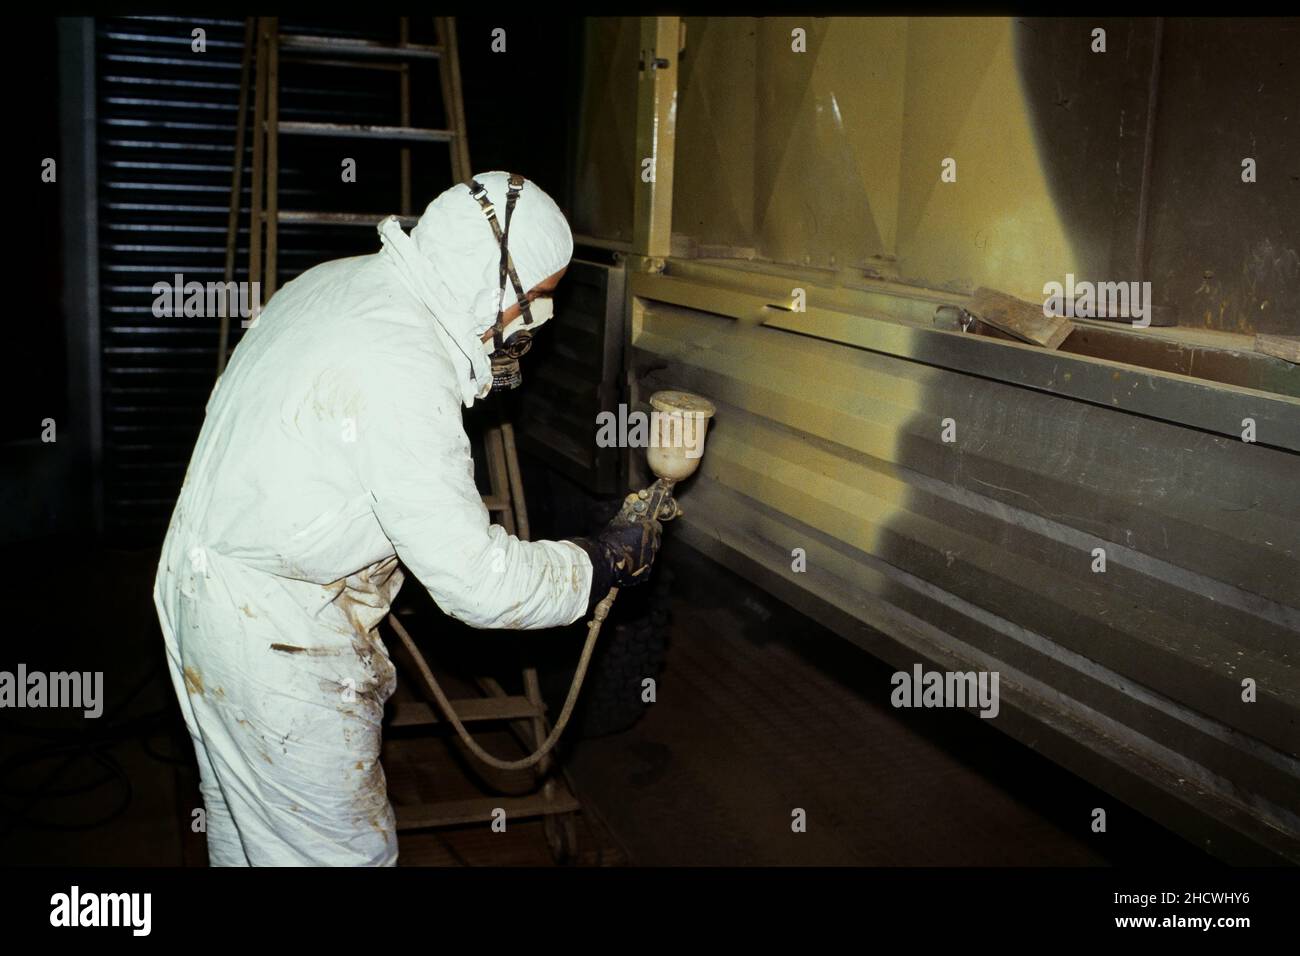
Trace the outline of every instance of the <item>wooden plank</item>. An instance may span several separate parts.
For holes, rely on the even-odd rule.
[[[460,720],[465,724],[482,721],[513,720],[523,718],[534,718],[543,713],[539,706],[524,696],[509,696],[501,698],[476,698],[454,699],[450,701]],[[445,724],[450,725],[433,707],[422,701],[410,700],[393,703],[393,715],[387,726],[396,727],[419,726]]]
[[[341,60],[284,52],[282,48],[281,61],[302,65],[320,66],[334,68],[394,73],[400,72],[406,64],[373,59]]]
[[[307,121],[286,121],[279,124],[279,132],[285,135],[368,139],[374,139],[398,142],[448,142],[455,136],[453,131],[441,129],[367,124],[351,124]]]
[[[443,48],[439,46],[412,44],[406,41],[406,30],[400,31],[403,39],[396,45],[366,40],[334,37],[290,34],[282,36],[280,42],[283,49],[340,55],[383,57],[406,59],[437,59],[443,55]]]
[[[940,305],[932,321],[934,327],[946,331],[990,337],[1006,341],[1020,341],[1014,337],[980,320],[959,307],[951,305]]]
[[[524,498],[520,468],[517,455],[513,425],[504,419],[499,426],[503,447],[510,497],[513,507],[517,529],[516,534],[522,540],[530,540],[530,528]]]
[[[376,227],[388,214],[381,213],[357,213],[282,209],[277,211],[277,221],[282,224],[336,225]],[[411,215],[396,217],[404,228],[411,228],[418,222],[419,216]]]
[[[1256,352],[1279,358],[1295,364],[1300,364],[1300,336],[1291,336],[1264,334],[1258,334],[1255,339],[1254,348]]]
[[[1073,323],[1062,317],[1045,315],[1042,307],[988,288],[981,287],[975,292],[966,308],[968,312],[984,322],[1020,340],[1051,349],[1057,349],[1074,329]]]
[[[526,719],[510,720],[507,726],[525,753],[531,752],[537,747],[531,722]],[[490,698],[499,698],[508,696],[498,681],[491,677],[476,677],[475,681],[483,692]],[[538,702],[543,714],[545,713],[545,702]]]
[[[268,18],[266,84],[267,88],[266,129],[265,260],[261,296],[263,304],[269,303],[278,287],[278,178],[279,174],[278,145],[280,131],[279,110],[279,18]]]
[[[456,31],[455,17],[440,17],[435,19],[440,47],[446,51],[446,55],[439,60],[440,82],[445,114],[448,118],[448,126],[454,135],[449,142],[449,148],[453,179],[461,183],[472,175],[467,142],[466,127]]]
[[[227,240],[224,277],[227,284],[235,281],[235,263],[238,241],[238,230],[242,191],[242,176],[249,93],[251,82],[253,51],[256,40],[256,17],[247,17],[245,21],[244,43],[241,55],[241,65],[234,159],[232,163],[232,185],[227,224]],[[229,324],[229,309],[223,309],[219,324],[217,367],[218,378],[223,372],[228,358]],[[250,235],[256,225],[250,215]]]
[[[403,146],[400,151],[400,186],[401,190],[400,211],[403,216],[410,216],[412,211],[411,184],[411,150],[409,146]],[[410,66],[404,63],[399,73],[399,83],[400,99],[399,122],[402,127],[410,127],[412,120],[410,85]],[[409,43],[409,17],[402,16],[400,20],[399,33],[400,46],[406,47]]]
[[[487,428],[484,433],[485,458],[489,476],[490,496],[502,502],[510,502],[510,495],[504,446],[500,427],[495,425]],[[516,531],[513,511],[513,507],[507,507],[502,510],[500,523],[510,535],[514,535]]]
[[[260,283],[262,279],[263,261],[262,238],[265,225],[265,211],[264,204],[267,90],[267,45],[268,27],[266,17],[257,19],[257,45],[255,57],[253,144],[250,219],[249,265],[247,281]],[[262,302],[267,301],[263,290]]]
[[[540,794],[519,797],[495,796],[428,803],[408,806],[394,805],[398,832],[421,828],[452,826],[491,821],[497,808],[505,811],[507,824],[510,820],[577,811],[581,809],[580,804],[565,788],[559,787],[557,793],[550,797]]]

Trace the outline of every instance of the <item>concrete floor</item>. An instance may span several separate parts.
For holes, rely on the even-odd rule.
[[[898,717],[805,663],[788,643],[771,640],[765,646],[743,636],[741,622],[725,611],[678,608],[673,652],[660,682],[660,698],[643,722],[627,734],[582,744],[575,752],[571,771],[639,864],[896,864],[1095,863],[1100,859],[1084,839],[1057,826]],[[794,808],[806,811],[807,832],[791,832]]]
[[[634,728],[619,735],[570,743],[566,765],[583,803],[577,863],[588,865],[1070,865],[1207,862],[1198,850],[974,718],[962,712],[893,709],[888,702],[891,669],[711,565],[684,575],[674,597],[667,664],[658,678],[658,700]],[[109,707],[134,692],[111,722],[79,725],[52,711],[0,713],[0,863],[203,865],[203,840],[187,826],[198,799],[187,739],[181,735],[149,596],[154,555],[53,544],[5,568],[11,582],[24,573],[29,586],[15,622],[21,656],[6,655],[6,670],[22,659],[31,669],[104,669]],[[521,822],[504,837],[479,826],[401,835],[402,865],[547,865],[551,862],[540,822]],[[475,793],[477,786],[446,739],[391,736],[384,754],[394,804]],[[508,733],[487,736],[485,745],[504,756],[522,753]],[[1095,805],[1109,808],[1109,833],[1092,834],[1088,825]],[[791,832],[793,809],[806,811],[807,833]],[[491,635],[480,635],[475,645],[492,653]],[[60,767],[56,794],[43,784]],[[41,760],[13,762],[43,746]],[[32,568],[60,568],[60,573],[31,573]],[[91,825],[124,806],[109,822]]]

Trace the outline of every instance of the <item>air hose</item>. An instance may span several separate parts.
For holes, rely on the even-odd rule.
[[[484,763],[501,770],[518,770],[534,766],[547,755],[558,741],[569,721],[576,703],[602,625],[614,603],[619,589],[615,586],[594,608],[593,617],[588,626],[588,635],[579,660],[573,681],[557,722],[547,738],[535,752],[528,756],[517,760],[502,760],[485,751],[467,731],[410,635],[394,615],[390,615],[389,620],[402,643],[410,654],[426,684],[466,747]]]
[[[388,616],[390,623],[414,661],[428,688],[466,746],[475,756],[490,766],[505,770],[525,769],[536,764],[548,754],[558,740],[570,719],[603,623],[610,612],[619,590],[613,586],[606,596],[594,607],[592,620],[588,623],[588,635],[569,691],[559,717],[549,736],[534,753],[521,759],[510,761],[494,757],[475,742],[462,723],[410,635],[393,614]],[[648,488],[628,495],[614,522],[637,523],[652,515],[662,522],[681,516],[681,509],[672,494],[676,479],[660,478]]]
[[[649,399],[655,413],[650,420],[654,439],[647,448],[647,463],[657,479],[649,488],[628,494],[614,522],[639,523],[649,517],[666,522],[680,516],[682,510],[672,495],[675,484],[696,472],[702,454],[708,421],[716,413],[713,404],[698,395],[676,390],[655,392]],[[489,766],[505,770],[525,769],[538,763],[551,751],[569,722],[603,623],[610,612],[619,590],[614,586],[596,606],[588,628],[588,635],[569,691],[558,720],[546,740],[529,756],[513,761],[503,760],[488,753],[476,743],[465,728],[411,637],[393,614],[389,620],[414,661],[430,691],[469,751]]]

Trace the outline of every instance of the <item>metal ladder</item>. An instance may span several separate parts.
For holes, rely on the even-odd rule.
[[[281,223],[333,226],[375,226],[385,215],[279,208],[279,141],[281,136],[382,140],[401,144],[442,142],[449,146],[453,182],[462,182],[472,175],[469,160],[454,17],[433,18],[438,43],[431,45],[409,43],[410,17],[399,17],[399,43],[389,44],[366,40],[280,33],[278,17],[246,18],[225,261],[225,282],[234,281],[241,202],[247,109],[251,86],[253,99],[251,192],[247,280],[261,282],[261,302],[269,302],[277,287],[278,228]],[[282,53],[297,62],[342,68],[393,71],[398,74],[400,102],[399,126],[280,121],[280,62]],[[411,127],[411,62],[436,59],[448,128],[444,129]],[[400,177],[400,220],[407,229],[417,221],[412,206],[410,145],[402,145],[399,151]],[[229,357],[229,316],[222,315],[219,333],[217,370],[220,375]]]
[[[435,18],[437,45],[420,45],[409,43],[409,17],[400,18],[398,44],[281,33],[275,16],[246,19],[225,267],[226,282],[234,280],[240,212],[246,115],[251,83],[253,96],[251,209],[248,277],[251,282],[261,276],[263,301],[269,301],[277,284],[278,225],[284,223],[342,226],[376,225],[386,215],[280,209],[278,198],[279,136],[286,135],[376,139],[400,143],[447,142],[454,180],[461,183],[472,176],[468,155],[454,17]],[[401,126],[387,126],[279,121],[279,67],[281,52],[299,61],[340,67],[394,70],[399,74]],[[559,762],[548,754],[534,769],[537,792],[523,796],[495,796],[394,807],[399,832],[491,821],[499,808],[511,819],[543,818],[548,847],[558,863],[576,854],[576,812],[582,809]],[[505,722],[525,750],[534,750],[551,731],[535,667],[523,669],[523,695],[509,695],[493,677],[475,679],[484,696],[451,701],[463,724]],[[529,525],[512,425],[503,419],[483,432],[489,487],[483,503],[505,530],[527,541]],[[410,61],[437,58],[448,129],[411,128]],[[404,674],[410,675],[424,699],[411,698],[401,691],[394,697],[391,727],[448,726],[401,642],[392,642],[393,656]],[[407,229],[418,220],[412,209],[410,147],[400,147],[401,224]],[[217,370],[220,375],[229,356],[229,318],[221,316]],[[396,614],[386,620],[395,631],[407,633]]]

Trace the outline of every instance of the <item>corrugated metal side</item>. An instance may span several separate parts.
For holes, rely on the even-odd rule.
[[[945,670],[997,670],[1001,675],[1001,712],[992,723],[1216,853],[1233,860],[1300,860],[1300,514],[1297,399],[1108,362],[942,332],[922,324],[943,296],[820,288],[807,279],[808,312],[790,312],[788,277],[669,261],[666,275],[631,275],[631,370],[639,399],[655,388],[682,387],[705,394],[718,405],[700,472],[681,492],[686,515],[677,534],[905,671],[916,661]],[[1268,422],[1258,443],[1240,441],[1241,408]],[[1256,681],[1257,701],[1243,701],[1243,679]],[[1094,572],[1094,548],[1106,551],[1105,573]],[[953,420],[955,442],[943,441],[944,419]]]
[[[619,491],[621,451],[617,446],[601,447],[593,442],[598,412],[616,413],[622,395],[621,374],[623,346],[624,268],[575,258],[570,264],[563,283],[556,292],[556,315],[537,339],[531,354],[523,360],[526,382],[519,403],[518,431],[520,446],[596,495]]]
[[[155,540],[168,520],[215,376],[218,321],[215,317],[160,318],[153,315],[154,283],[174,281],[175,274],[203,283],[222,281],[244,21],[234,17],[124,17],[100,19],[96,25],[104,467],[104,526],[118,540]],[[281,208],[391,213],[399,211],[396,148],[390,145],[281,137]],[[281,119],[395,124],[399,105],[395,74],[364,70],[293,65],[283,56]],[[376,251],[379,241],[371,228],[281,226],[279,268],[281,284],[312,265],[333,258]],[[282,20],[282,31],[396,42],[397,16],[360,22]],[[444,148],[414,148],[414,196],[426,198],[450,184]],[[434,65],[413,73],[416,125],[437,126],[442,120]],[[243,279],[247,264],[251,145],[246,154],[236,279]],[[358,160],[358,182],[343,184],[340,172],[344,156]],[[432,23],[413,24],[413,42],[431,42]],[[192,50],[194,29],[205,30],[206,52]],[[238,341],[240,329],[235,321],[231,341]]]

